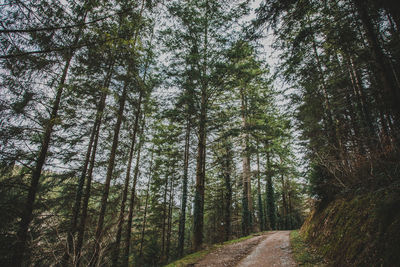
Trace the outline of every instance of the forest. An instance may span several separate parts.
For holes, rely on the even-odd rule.
[[[389,231],[400,237],[400,8],[395,0],[170,0],[2,0],[0,7],[0,266],[162,266],[211,245],[265,231],[299,229],[314,210],[320,211],[338,199],[356,197],[377,192],[391,196],[380,209],[376,201],[364,209],[378,207],[379,231]],[[385,243],[387,236],[382,234],[380,240]]]

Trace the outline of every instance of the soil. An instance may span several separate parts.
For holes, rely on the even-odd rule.
[[[293,259],[291,252],[289,235],[291,231],[279,231],[264,239],[258,246],[254,248],[250,254],[247,257],[240,261],[237,267],[257,267],[266,266],[283,267],[281,266],[287,267],[298,266]]]
[[[297,266],[292,257],[289,240],[289,235],[290,231],[276,231],[274,232],[270,232],[264,235],[257,236],[238,243],[224,246],[209,254],[192,266],[199,267],[247,267],[251,266],[256,267],[283,266],[288,267]]]

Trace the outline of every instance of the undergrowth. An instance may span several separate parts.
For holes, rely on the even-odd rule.
[[[340,198],[333,201],[322,208],[316,209],[303,225],[301,232],[308,242],[312,243],[318,250],[320,254],[332,262],[332,266],[400,266],[400,189],[398,185],[368,193]]]
[[[323,257],[304,240],[304,238],[298,230],[296,230],[291,232],[290,237],[290,241],[294,258],[298,265],[307,267],[314,266],[320,267],[327,266],[326,262],[325,262]]]

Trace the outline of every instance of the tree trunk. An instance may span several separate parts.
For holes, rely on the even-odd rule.
[[[148,179],[146,194],[145,204],[143,222],[141,236],[140,248],[139,257],[142,257],[143,253],[143,249],[144,239],[146,224],[147,215],[148,203],[150,188],[152,178],[153,160],[153,150],[151,156],[149,171],[150,169],[149,181]]]
[[[272,175],[270,159],[270,154],[268,146],[269,146],[268,141],[266,145],[267,153],[266,151],[267,160],[267,164],[266,171],[267,169],[267,174],[266,181],[267,179],[266,187],[267,207],[268,217],[270,224],[270,228],[273,230],[277,229],[276,228],[276,222],[275,203],[274,190],[273,188]]]
[[[168,171],[165,178],[164,193],[163,200],[163,204],[162,227],[162,238],[161,255],[160,262],[163,263],[164,263],[166,259],[165,247],[165,241],[166,231],[165,226],[166,228],[167,204],[167,197],[168,189],[169,175],[170,175]]]
[[[49,120],[45,123],[44,136],[43,134],[41,145],[32,174],[28,194],[17,233],[15,246],[13,250],[12,265],[17,267],[22,266],[27,257],[26,253],[27,245],[27,241],[29,226],[33,218],[32,217],[36,195],[38,189],[39,181],[46,158],[52,135],[54,126],[57,119],[59,109],[62,95],[71,61],[75,51],[71,48],[68,53],[58,86],[54,102],[52,106],[51,112]],[[84,27],[80,27],[73,41],[72,47],[76,47],[82,33]],[[82,21],[86,20],[87,11],[85,11]]]
[[[204,185],[205,175],[204,171],[205,159],[206,137],[206,98],[206,93],[202,91],[201,110],[199,126],[198,135],[199,137],[197,158],[196,175],[195,197],[194,200],[194,222],[193,226],[194,230],[193,240],[195,250],[200,250],[203,240],[203,230],[204,208]]]
[[[78,254],[78,245],[76,248],[74,253],[73,245],[74,247],[73,240],[75,234],[79,229],[78,224],[78,220],[80,209],[81,211],[82,198],[84,194],[83,190],[85,181],[88,171],[89,164],[91,160],[91,154],[95,153],[97,146],[97,141],[95,141],[96,137],[98,138],[98,134],[101,124],[101,120],[102,114],[104,110],[107,94],[104,90],[101,94],[100,100],[97,107],[95,119],[93,127],[86,154],[84,163],[79,181],[74,205],[73,212],[70,229],[67,235],[67,251],[64,255],[62,259],[61,265],[68,266],[69,259],[72,255],[77,256]],[[114,62],[113,60],[109,63],[106,76],[104,82],[104,88],[108,88],[111,81],[113,70]],[[82,206],[82,211],[84,208]],[[74,260],[76,261],[76,256]]]
[[[242,210],[242,235],[248,235],[252,228],[252,217],[252,208],[251,185],[251,181],[250,158],[248,145],[249,141],[247,125],[247,106],[245,96],[242,88],[241,93],[241,105],[242,127],[242,161],[243,171],[242,175],[243,187]]]
[[[353,95],[356,101],[356,108],[358,108],[358,112],[355,111],[353,107],[353,103],[351,95],[348,91],[352,91],[349,89],[346,93],[346,101],[349,112],[349,115],[351,120],[352,128],[354,132],[355,138],[353,138],[353,144],[357,149],[360,153],[364,154],[365,152],[364,145],[361,139],[360,128],[359,122],[363,120],[363,116],[361,115],[359,119],[357,119],[356,115],[361,113],[362,114],[363,114],[361,108],[362,103],[361,103],[357,93],[357,82],[354,78],[353,73],[348,64],[347,63],[347,68],[349,73],[349,77],[351,82],[352,87]]]
[[[386,57],[381,48],[371,19],[368,13],[367,5],[364,1],[360,0],[353,0],[355,6],[358,12],[365,31],[369,46],[370,46],[372,56],[375,63],[375,70],[378,77],[384,89],[386,98],[385,97],[386,102],[391,104],[391,109],[393,110],[396,117],[396,125],[399,126],[400,116],[400,105],[397,103],[400,103],[400,90],[396,85],[394,80],[391,74],[391,70],[387,69],[388,64],[385,63]]]
[[[354,85],[355,91],[359,105],[360,105],[363,116],[362,121],[364,122],[364,126],[368,129],[367,133],[370,137],[371,138],[375,139],[376,137],[376,133],[371,116],[371,112],[370,111],[368,102],[365,93],[365,91],[362,85],[360,76],[357,70],[351,57],[349,59],[349,65],[351,77],[352,81],[354,81]],[[375,140],[370,140],[373,142],[369,142],[373,145],[377,141]]]
[[[287,192],[287,198],[288,202],[287,204],[288,210],[287,208],[288,214],[289,226],[289,230],[291,230],[295,227],[294,226],[292,218],[293,209],[292,211],[291,191],[292,192],[291,190],[289,181],[287,181],[287,187],[288,185]]]
[[[137,157],[135,169],[134,174],[134,180],[131,194],[131,198],[130,202],[128,219],[126,233],[127,231],[127,239],[125,245],[125,249],[123,258],[123,262],[124,266],[128,266],[129,262],[130,243],[131,235],[131,231],[133,215],[133,211],[135,195],[137,180],[139,172],[140,154],[141,148],[143,144],[144,140],[144,136],[145,120],[146,118],[143,112],[143,116],[141,128],[141,139],[138,146]],[[115,264],[117,267],[118,263],[120,242],[122,231],[123,217],[123,213],[120,217],[120,222],[118,226],[118,230],[116,242],[116,248],[114,258]],[[141,88],[139,98],[138,105],[138,109],[136,114],[134,135],[133,139],[135,139],[141,112],[142,99],[145,94],[144,88]],[[145,83],[147,76],[148,67],[150,62],[150,56],[148,53],[146,57],[145,70],[143,76],[143,83]],[[129,172],[130,174],[130,169],[134,146],[134,140],[132,140],[132,145],[130,154],[129,165]],[[149,95],[150,97],[150,92],[148,92],[145,97],[144,105],[143,111],[146,112],[148,100]],[[126,202],[127,193],[129,185],[129,181],[126,181],[124,190],[125,200]],[[140,13],[140,17],[142,14],[145,2],[142,0],[142,7]],[[152,42],[153,38],[153,33],[149,41]],[[124,213],[124,212],[121,206],[121,212]],[[125,203],[123,208],[125,210]],[[147,206],[147,199],[146,204]]]
[[[122,94],[119,100],[119,109],[117,115],[117,121],[114,128],[114,132],[113,141],[111,149],[110,156],[108,163],[105,183],[102,196],[99,216],[95,233],[95,239],[94,254],[90,261],[89,266],[93,267],[96,266],[99,259],[99,253],[100,253],[103,230],[104,219],[106,211],[108,197],[109,193],[110,185],[115,163],[116,152],[118,147],[119,136],[125,104],[127,96],[128,82],[125,82],[123,89]]]
[[[80,223],[77,229],[78,235],[77,240],[76,257],[76,266],[79,266],[80,263],[81,251],[83,243],[85,227],[87,215],[88,205],[90,195],[92,178],[95,161],[96,154],[98,141],[102,118],[105,106],[105,102],[108,94],[107,90],[103,90],[101,97],[99,105],[96,114],[95,124],[97,127],[95,137],[93,143],[93,149],[89,165],[87,176],[85,191],[83,197],[81,212]],[[110,84],[113,71],[114,62],[111,62],[104,82],[104,88],[108,88]]]
[[[206,0],[205,15],[205,23],[203,59],[201,81],[201,92],[200,115],[199,120],[198,141],[196,171],[196,179],[194,203],[194,211],[193,234],[193,240],[194,250],[199,250],[203,242],[204,205],[205,175],[206,148],[206,136],[207,106],[208,88],[207,71],[208,31],[208,23],[209,5],[208,0]]]
[[[285,183],[284,176],[285,175],[281,174],[282,192],[281,191],[282,201],[282,209],[283,225],[284,230],[287,230],[288,227],[287,222],[287,207],[286,192],[286,187]]]
[[[393,145],[398,142],[397,141],[397,132],[394,128],[394,126],[392,123],[391,119],[393,115],[393,112],[386,107],[385,104],[385,97],[382,91],[377,91],[375,97],[376,101],[379,103],[378,106],[379,111],[381,119],[380,121],[382,129],[387,132],[389,138],[388,142],[392,145]],[[372,70],[368,69],[368,73],[369,79],[373,85],[376,85],[374,87],[378,86],[379,81],[378,80],[376,75]]]
[[[260,161],[258,147],[258,143],[257,145],[257,168],[256,176],[257,180],[257,185],[258,203],[259,217],[260,231],[264,231],[265,230],[265,226],[263,210],[262,196],[261,191],[260,172]]]
[[[171,241],[172,220],[172,216],[173,198],[173,178],[172,175],[170,181],[169,204],[168,208],[167,233],[165,255],[165,261],[168,262],[169,260],[170,249]]]
[[[181,213],[179,222],[178,245],[178,257],[182,257],[184,249],[185,231],[186,216],[187,194],[188,172],[190,145],[190,130],[191,130],[189,117],[187,121],[185,137],[184,161],[184,169],[182,181],[182,196]]]
[[[264,218],[265,226],[265,230],[271,230],[270,222],[268,216],[268,209],[267,194],[267,190],[265,195],[264,202]]]
[[[79,267],[81,260],[81,253],[83,244],[86,222],[87,218],[88,206],[91,190],[91,184],[92,180],[96,154],[98,141],[100,130],[100,123],[97,127],[95,139],[94,138],[93,150],[89,166],[85,189],[84,196],[82,203],[82,212],[80,218],[80,222],[76,232],[78,232],[76,249],[75,264],[76,267]]]
[[[136,164],[135,166],[133,183],[131,191],[128,216],[126,228],[126,233],[125,248],[123,257],[122,266],[128,266],[129,264],[130,242],[131,244],[131,232],[133,216],[133,212],[135,199],[136,190],[136,186],[139,174],[139,170],[141,151],[142,146],[144,142],[145,117],[143,117],[142,121],[141,130],[141,134],[140,139],[137,150]],[[146,110],[146,108],[143,109]]]
[[[225,153],[226,151],[225,160],[225,166],[223,166],[224,172],[223,170],[224,175],[226,191],[225,196],[225,218],[224,222],[225,234],[225,241],[229,241],[231,234],[231,223],[232,219],[231,218],[232,195],[231,174],[231,168],[232,156],[231,145],[228,141],[225,144]]]
[[[348,91],[350,90],[346,90],[346,96],[345,96],[348,109],[348,115],[350,118],[352,129],[354,133],[352,136],[352,143],[355,150],[359,153],[364,154],[365,150],[364,151],[364,146],[360,139],[360,135],[358,121],[355,115],[356,115],[355,110],[354,112],[353,104],[350,93]]]
[[[79,180],[75,200],[70,228],[67,234],[67,248],[65,253],[61,261],[61,266],[69,266],[68,261],[71,256],[76,254],[74,251],[74,244],[73,239],[76,232],[77,228],[79,213],[81,206],[81,202],[83,193],[83,189],[91,154],[94,140],[98,127],[96,120],[92,129],[88,147],[86,152],[85,159],[82,170]]]
[[[121,203],[120,211],[118,219],[118,223],[117,230],[115,246],[113,251],[112,262],[112,266],[119,266],[119,262],[120,244],[121,240],[122,230],[124,219],[125,208],[127,199],[130,179],[130,175],[132,162],[136,140],[136,135],[138,130],[139,124],[139,120],[141,112],[141,108],[143,91],[140,91],[135,118],[134,126],[132,135],[131,144],[129,152],[129,156],[126,174],[124,186]]]
[[[80,177],[78,183],[73,210],[71,225],[69,230],[67,234],[67,246],[66,251],[61,261],[61,266],[68,266],[68,263],[70,256],[74,255],[74,244],[73,240],[76,230],[78,221],[79,213],[81,206],[81,201],[83,193],[83,189],[87,171],[88,165],[89,165],[90,157],[94,140],[97,130],[97,122],[95,121],[92,128],[87,150],[86,152],[85,159]]]
[[[384,3],[384,6],[390,14],[395,22],[396,26],[397,32],[400,33],[400,9],[397,0],[387,0],[382,2]]]
[[[341,149],[341,145],[337,131],[338,131],[337,126],[334,120],[333,111],[330,104],[328,92],[327,87],[325,80],[321,62],[318,54],[317,45],[314,36],[312,36],[312,42],[313,50],[316,61],[319,74],[320,78],[320,83],[322,88],[322,92],[324,100],[324,109],[326,113],[325,117],[327,121],[329,130],[327,134],[330,138],[331,143],[332,143],[337,151],[334,151],[335,157],[340,160],[342,152]]]

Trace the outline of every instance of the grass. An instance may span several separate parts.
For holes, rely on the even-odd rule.
[[[179,260],[178,260],[167,265],[166,267],[181,267],[193,264],[195,263],[201,259],[205,256],[213,251],[218,248],[218,245],[214,245],[204,250],[199,251],[188,255]]]
[[[223,246],[241,242],[248,239],[259,235],[267,233],[265,232],[260,232],[262,233],[257,233],[247,236],[232,240],[219,244],[215,244],[210,246],[205,249],[188,255],[182,258],[167,265],[166,267],[182,267],[194,264],[210,253]]]
[[[294,258],[299,265],[300,266],[318,266],[322,267],[323,266],[327,266],[326,262],[325,262],[323,257],[320,255],[307,244],[303,238],[298,230],[291,232],[290,237],[291,245],[293,253]]]

